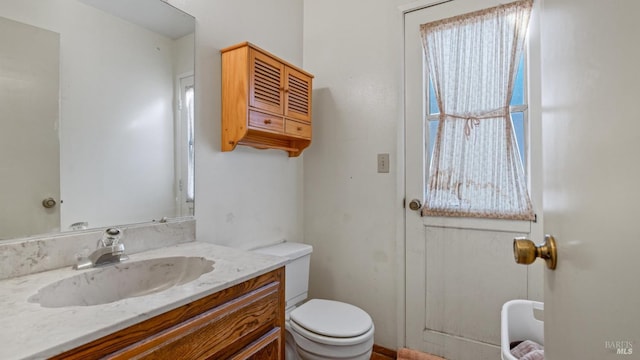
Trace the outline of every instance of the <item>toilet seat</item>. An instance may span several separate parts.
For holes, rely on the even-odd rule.
[[[305,337],[318,343],[337,346],[344,346],[358,344],[367,341],[373,334],[373,323],[371,317],[363,310],[353,305],[336,301],[319,299],[313,299],[293,310],[290,314],[290,323],[292,330]]]
[[[301,359],[312,360],[324,360],[328,359],[343,360],[369,360],[371,355],[373,345],[374,325],[365,334],[352,338],[333,338],[317,334],[309,331],[290,321],[289,324],[289,332],[292,336],[295,348],[297,353]]]
[[[324,336],[310,331],[302,327],[296,323],[292,321],[290,322],[291,330],[297,334],[302,336],[309,340],[313,341],[314,343],[327,345],[338,346],[346,346],[355,345],[359,344],[364,343],[368,340],[373,337],[374,329],[373,325],[366,333],[356,337],[344,338]]]

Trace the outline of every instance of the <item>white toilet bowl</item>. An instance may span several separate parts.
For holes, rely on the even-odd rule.
[[[349,304],[336,301],[313,299],[290,312],[287,329],[293,340],[293,345],[290,341],[288,346],[295,346],[295,351],[301,360],[318,360],[333,359],[356,360],[370,360],[373,345],[374,325],[369,315],[361,309]]]

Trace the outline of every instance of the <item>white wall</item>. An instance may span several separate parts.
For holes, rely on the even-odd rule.
[[[397,221],[400,206],[398,191],[404,191],[398,166],[398,148],[402,118],[401,88],[402,16],[397,6],[410,1],[328,0],[306,0],[304,6],[304,68],[317,76],[314,85],[314,137],[312,145],[305,155],[304,192],[305,241],[314,246],[311,274],[311,296],[347,301],[361,307],[371,315],[376,326],[375,343],[390,348],[396,348],[399,331],[397,294],[401,286],[402,276],[398,276],[402,259],[397,258]],[[378,153],[390,153],[391,171],[387,174],[376,172],[376,157]]]
[[[147,221],[164,216],[171,216],[175,211],[173,184],[173,97],[173,41],[76,1],[64,0],[23,0],[1,2],[0,9],[2,16],[60,33],[60,102],[61,108],[60,145],[61,212],[61,229],[66,229],[73,222],[87,221],[91,227]],[[118,94],[117,98],[105,96],[112,93]],[[156,212],[150,215],[147,209],[152,209]]]
[[[302,0],[235,0],[170,0],[171,4],[195,16],[197,20],[196,43],[196,191],[195,210],[198,240],[244,248],[286,240],[302,241],[302,158],[289,158],[285,152],[273,150],[257,150],[240,146],[235,151],[222,153],[220,149],[220,96],[221,78],[219,49],[241,42],[249,41],[296,65],[302,65]]]
[[[192,33],[179,38],[174,41],[174,54],[175,58],[174,63],[174,73],[176,77],[194,71],[195,57],[194,50],[195,38],[195,34]]]

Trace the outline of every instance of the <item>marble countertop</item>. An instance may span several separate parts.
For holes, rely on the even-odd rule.
[[[92,269],[77,271],[69,267],[7,279],[0,281],[0,359],[40,359],[55,355],[150,318],[198,299],[275,269],[285,264],[287,260],[283,258],[249,252],[201,242],[192,242],[130,255],[128,262],[159,257],[178,256],[200,256],[214,261],[214,270],[201,276],[192,282],[170,288],[161,292],[138,297],[129,298],[106,304],[90,306],[74,306],[58,308],[45,308],[36,303],[31,303],[27,300],[42,287],[54,282]]]

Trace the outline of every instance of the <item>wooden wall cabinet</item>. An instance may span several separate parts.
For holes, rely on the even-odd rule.
[[[312,75],[282,60],[250,43],[244,42],[221,50],[222,66],[222,151],[231,151],[238,145],[245,145],[263,149],[280,149],[288,152],[291,157],[299,156],[311,143],[312,125],[311,117],[312,97]]]
[[[267,360],[284,359],[285,334],[284,319],[284,268],[280,268],[266,274],[262,275],[137,324],[54,357],[52,359],[180,359],[200,359]]]

